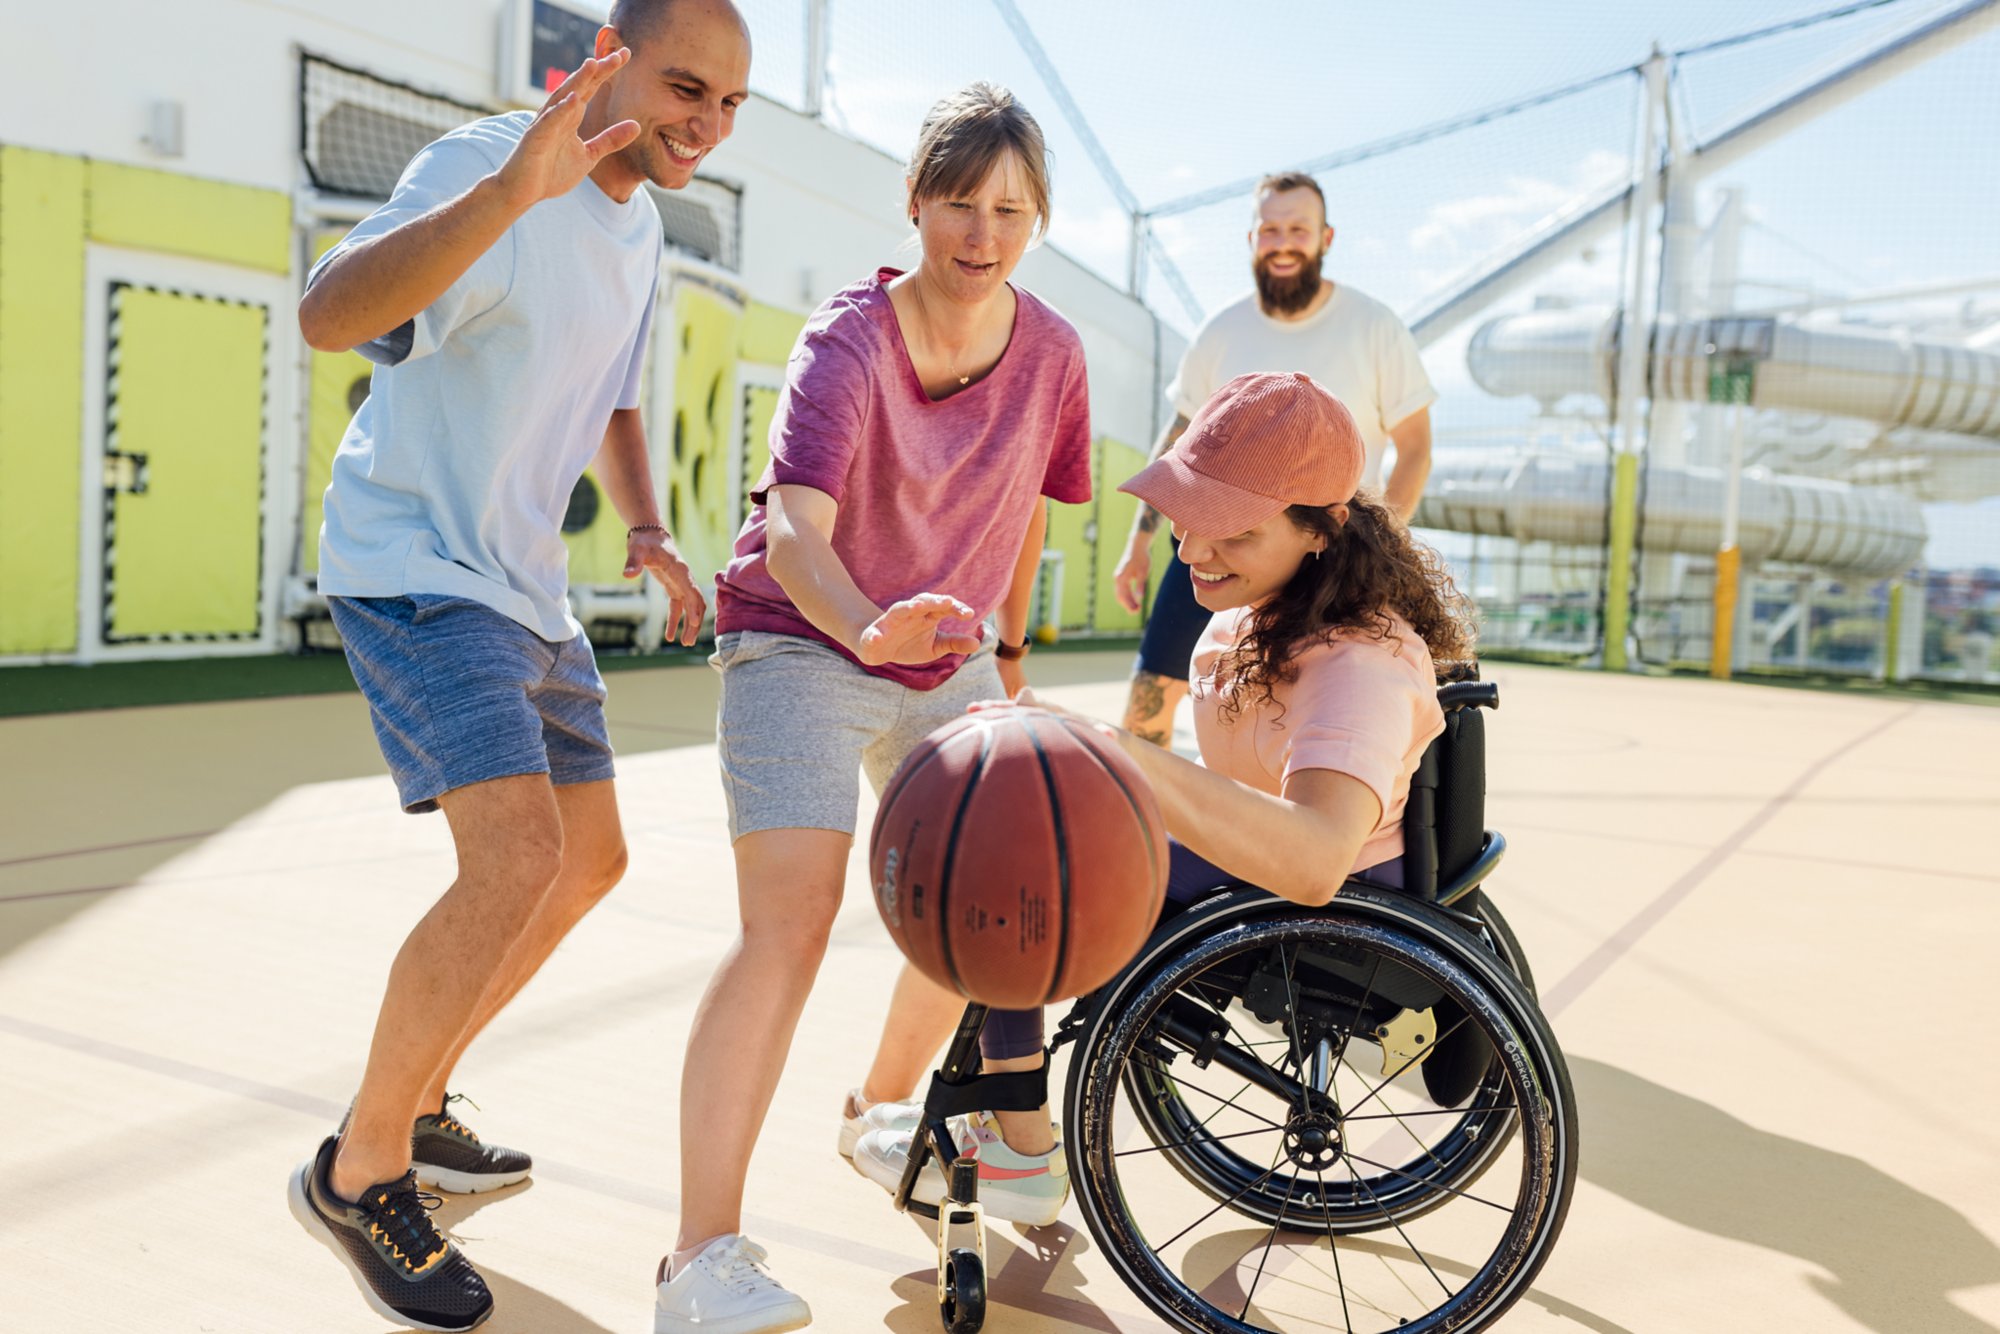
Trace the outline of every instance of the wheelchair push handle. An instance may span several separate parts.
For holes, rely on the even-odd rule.
[[[1499,702],[1498,684],[1494,682],[1478,681],[1465,681],[1448,684],[1438,689],[1437,700],[1442,710],[1447,713],[1468,707],[1477,707],[1497,709]]]

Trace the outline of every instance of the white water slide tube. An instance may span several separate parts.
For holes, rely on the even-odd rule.
[[[1663,321],[1657,329],[1650,366],[1651,392],[1667,400],[1706,401],[1711,360],[1727,360],[1730,348],[1757,353],[1751,403],[1756,407],[1832,414],[2000,439],[2000,354],[1869,330],[1830,329],[1739,319]],[[1791,562],[1858,577],[1887,576],[1908,568],[1920,559],[1928,531],[1918,504],[1898,492],[1751,469],[1743,477],[1739,546],[1747,562]],[[1460,532],[1580,545],[1604,543],[1609,490],[1604,462],[1555,455],[1534,455],[1493,462],[1439,461],[1417,524]],[[1479,386],[1499,396],[1533,395],[1546,406],[1570,394],[1592,394],[1609,401],[1617,357],[1618,320],[1600,308],[1534,312],[1492,320],[1475,333],[1468,350],[1468,367]],[[1720,544],[1727,478],[1721,469],[1652,464],[1646,472],[1638,535],[1643,550],[1712,554]]]
[[[1650,394],[1656,398],[1705,403],[1712,363],[1729,360],[1732,347],[1755,355],[1752,407],[1853,417],[1892,427],[1910,427],[2000,440],[2000,351],[1922,340],[1885,330],[1806,326],[1784,320],[1728,318],[1675,320],[1669,316],[1656,325],[1650,362]],[[1467,350],[1468,367],[1478,385],[1497,396],[1532,395],[1546,405],[1575,392],[1610,401],[1620,333],[1616,316],[1602,308],[1539,311],[1491,320],[1476,331]]]
[[[1928,534],[1920,507],[1901,493],[1750,469],[1743,473],[1738,544],[1746,563],[1794,563],[1858,578],[1887,577],[1907,570],[1920,559]],[[1414,522],[1419,527],[1569,546],[1602,546],[1607,542],[1608,462],[1554,452],[1436,462]],[[1721,469],[1652,466],[1645,473],[1637,541],[1641,551],[1712,555],[1720,546],[1727,477]]]

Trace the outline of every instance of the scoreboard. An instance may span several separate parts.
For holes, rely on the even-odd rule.
[[[538,107],[556,86],[595,52],[596,33],[605,21],[607,7],[584,0],[507,0],[501,21],[497,96],[510,105]]]

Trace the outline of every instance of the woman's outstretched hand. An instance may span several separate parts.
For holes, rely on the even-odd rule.
[[[861,632],[858,647],[861,662],[872,667],[887,664],[921,665],[951,654],[969,654],[977,650],[981,642],[972,608],[958,600],[942,594],[926,593],[895,603]]]

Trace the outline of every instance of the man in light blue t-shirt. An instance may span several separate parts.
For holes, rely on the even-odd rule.
[[[528,1176],[527,1155],[482,1142],[450,1113],[446,1084],[461,1053],[623,871],[625,856],[603,710],[604,688],[587,641],[569,610],[561,521],[574,484],[590,463],[629,529],[626,577],[656,576],[670,597],[668,636],[693,644],[706,604],[662,524],[637,407],[662,247],[659,218],[642,185],[680,188],[725,136],[747,91],[750,35],[729,0],[616,0],[590,59],[536,111],[495,116],[450,132],[412,160],[390,199],[314,266],[299,311],[305,339],[318,350],[356,349],[376,364],[369,395],[341,442],[326,495],[319,579],[406,811],[444,810],[457,849],[458,877],[410,935],[393,963],[364,1076],[347,1120],[293,1176],[293,1214],[348,1267],[377,1313],[419,1329],[468,1330],[491,1314],[492,1299],[478,1273],[429,1221],[416,1185],[478,1193]]]

